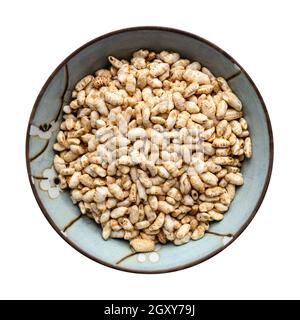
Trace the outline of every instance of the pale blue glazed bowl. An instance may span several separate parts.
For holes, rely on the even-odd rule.
[[[263,200],[270,180],[273,160],[273,141],[271,125],[265,104],[255,85],[243,68],[229,55],[211,43],[193,34],[173,29],[158,27],[137,27],[113,32],[100,37],[86,44],[74,52],[61,63],[51,75],[41,90],[34,105],[29,121],[26,142],[26,151],[27,167],[31,186],[38,203],[46,218],[62,238],[77,250],[95,261],[120,270],[143,273],[158,273],[179,270],[202,262],[220,252],[236,239],[252,220]],[[78,207],[72,204],[68,191],[62,192],[57,185],[57,179],[52,165],[54,153],[52,148],[62,115],[62,106],[70,100],[71,91],[77,81],[87,74],[107,65],[107,56],[129,57],[132,52],[141,48],[148,48],[156,51],[167,50],[179,52],[182,56],[192,60],[199,61],[216,75],[226,78],[243,103],[245,116],[249,124],[253,145],[253,158],[244,162],[243,173],[245,180],[244,186],[239,188],[230,209],[222,221],[211,225],[210,231],[200,241],[191,241],[187,244],[179,247],[171,244],[156,247],[155,252],[144,254],[132,254],[127,241],[112,239],[104,242],[98,225],[87,217],[81,216]]]

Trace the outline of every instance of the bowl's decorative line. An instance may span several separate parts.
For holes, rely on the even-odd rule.
[[[226,245],[231,242],[235,239],[235,235],[231,233],[222,233],[216,232],[209,230],[207,230],[206,233],[211,235],[213,236],[220,237],[223,245],[225,246]]]
[[[82,215],[84,214],[80,214],[80,215],[73,219],[69,222],[63,227],[62,232],[64,233],[75,223],[84,216]]]
[[[230,81],[241,74],[242,74],[242,70],[240,70],[238,71],[232,75],[226,78],[225,80],[228,82]]]
[[[48,178],[46,177],[35,175],[31,175],[32,178],[39,180],[45,180]]]
[[[33,156],[30,157],[30,162],[34,161],[36,159],[41,155],[44,153],[48,146],[49,145],[50,139],[46,140],[46,142],[43,148]]]
[[[126,255],[117,261],[116,264],[117,265],[121,263],[127,259],[140,253],[136,252],[131,252],[130,254]]]
[[[61,102],[60,107],[54,120],[55,121],[57,121],[59,117],[64,105],[66,102],[65,97],[68,90],[69,84],[69,68],[67,62],[64,67],[65,73],[65,77],[64,88],[62,94],[60,98]]]
[[[55,118],[48,123],[44,123],[37,126],[33,124],[31,124],[31,135],[36,135],[40,137],[42,139],[46,140],[46,142],[43,148],[33,156],[30,157],[30,162],[34,161],[36,159],[45,152],[50,142],[50,140],[52,133],[56,131],[59,127],[58,123],[57,122],[64,105],[66,102],[65,98],[69,85],[69,70],[68,65],[67,63],[64,67],[65,73],[64,82],[64,86],[63,91],[60,98],[61,101],[60,106],[56,115]]]
[[[234,235],[230,233],[223,233],[215,232],[210,230],[206,230],[206,233],[209,234],[222,237],[232,237],[233,239]]]

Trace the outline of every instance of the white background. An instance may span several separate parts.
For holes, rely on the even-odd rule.
[[[176,1],[117,1],[10,1],[1,4],[0,31],[1,35],[0,84],[1,91],[0,106],[1,153],[0,190],[0,299],[43,299],[47,298],[84,299],[193,299],[300,298],[300,264],[299,145],[299,113],[300,59],[299,32],[300,28],[299,1]],[[179,28],[199,35],[215,43],[234,57],[248,72],[258,87],[267,105],[274,130],[275,150],[275,159],[271,183],[265,199],[256,217],[240,238],[224,251],[203,264],[175,273],[156,275],[143,275],[126,273],[101,266],[78,253],[61,239],[48,223],[40,211],[29,186],[25,163],[25,132],[32,106],[40,89],[49,75],[64,58],[87,41],[112,30],[139,25],[158,25]]]

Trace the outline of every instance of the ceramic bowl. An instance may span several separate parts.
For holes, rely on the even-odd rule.
[[[254,83],[242,67],[229,55],[213,44],[195,35],[183,31],[160,27],[138,27],[112,32],[89,42],[74,52],[61,63],[50,76],[41,90],[34,105],[29,121],[26,142],[26,155],[28,172],[32,189],[40,208],[51,225],[64,240],[81,253],[99,263],[120,270],[143,273],[157,273],[174,271],[189,267],[204,261],[220,252],[236,239],[248,225],[253,218],[262,202],[270,180],[273,158],[273,141],[270,120],[263,100]],[[129,57],[132,52],[141,48],[152,49],[156,51],[167,50],[179,52],[183,57],[200,62],[218,76],[223,76],[243,102],[244,114],[249,124],[253,145],[253,158],[244,162],[242,169],[245,181],[244,186],[238,189],[235,199],[221,222],[211,224],[210,231],[200,241],[191,241],[184,246],[164,245],[157,245],[154,252],[143,254],[132,254],[127,241],[114,239],[103,241],[98,225],[87,217],[81,215],[77,206],[73,205],[70,199],[69,192],[60,190],[52,162],[54,153],[52,148],[62,115],[62,106],[70,100],[71,91],[77,81],[87,74],[107,65],[107,56]]]

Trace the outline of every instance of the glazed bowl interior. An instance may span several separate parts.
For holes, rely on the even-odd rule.
[[[146,273],[178,270],[201,262],[221,251],[239,235],[251,221],[262,201],[267,188],[271,172],[273,151],[271,126],[263,101],[254,84],[244,70],[227,54],[205,40],[193,35],[173,29],[149,27],[142,27],[117,31],[94,40],[80,48],[68,57],[54,72],[43,87],[34,107],[30,120],[27,138],[27,164],[33,190],[37,200],[45,216],[56,230],[68,243],[87,256],[103,264],[123,270]],[[68,192],[59,190],[52,165],[54,153],[52,148],[62,115],[61,107],[70,101],[72,89],[78,80],[100,68],[108,66],[107,57],[111,55],[121,58],[129,58],[132,52],[141,48],[145,48],[157,51],[166,50],[178,52],[184,57],[208,67],[217,76],[222,76],[227,79],[234,92],[239,96],[243,104],[244,115],[248,122],[253,145],[253,157],[243,163],[244,185],[238,189],[234,200],[224,218],[221,222],[211,224],[210,230],[212,233],[205,235],[200,241],[191,241],[187,244],[179,247],[171,244],[156,247],[156,252],[144,254],[132,255],[127,241],[112,239],[104,242],[98,225],[88,218],[80,216],[80,212],[77,206],[73,205]]]

